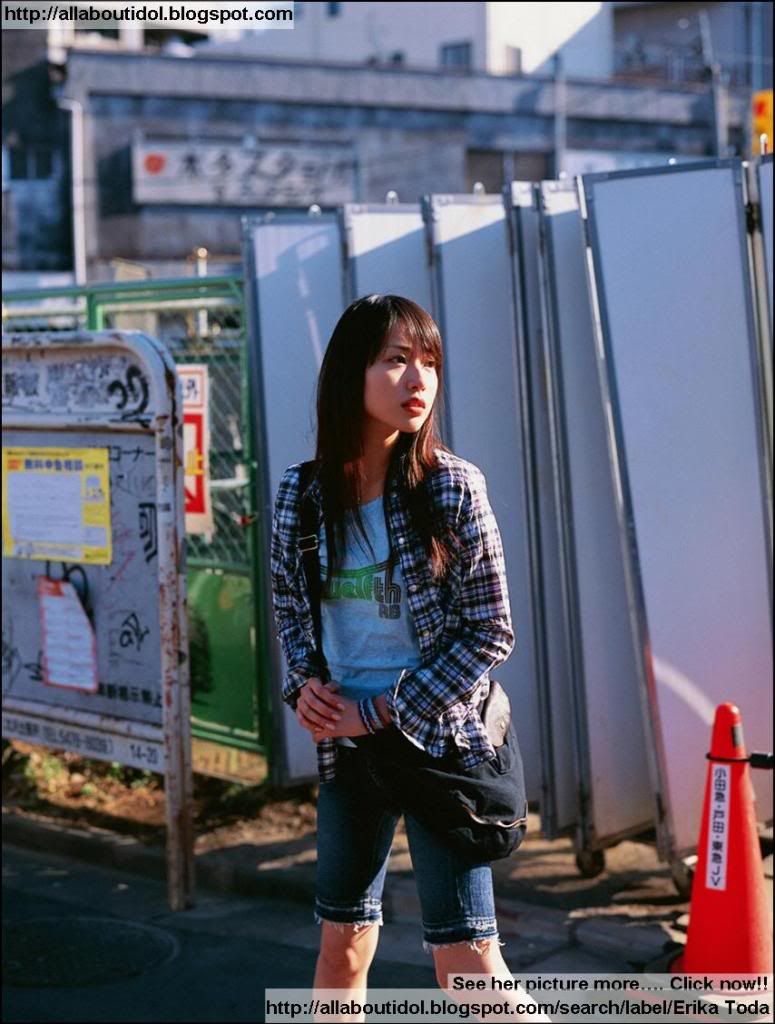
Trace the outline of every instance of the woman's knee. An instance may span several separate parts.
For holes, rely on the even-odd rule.
[[[341,977],[355,977],[368,969],[374,957],[379,937],[379,927],[377,923],[365,925],[343,924],[327,921],[323,921],[319,956],[329,971]]]
[[[444,989],[448,987],[448,975],[453,974],[481,974],[500,975],[506,967],[501,953],[499,941],[497,937],[462,941],[443,945],[431,946],[437,982],[440,988]]]

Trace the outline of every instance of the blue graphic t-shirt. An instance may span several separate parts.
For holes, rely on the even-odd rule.
[[[398,562],[388,570],[389,544],[381,497],[360,506],[361,516],[374,552],[374,558],[352,522],[348,523],[346,552],[342,568],[332,576],[330,589],[323,588],[321,596],[322,644],[332,679],[340,684],[342,696],[357,700],[380,694],[394,683],[403,668],[416,668],[421,662],[420,648],[406,596],[406,589]],[[327,558],[324,529],[320,528],[319,547],[322,582],[325,578]]]

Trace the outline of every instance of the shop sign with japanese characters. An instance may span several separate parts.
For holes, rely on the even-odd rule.
[[[355,200],[355,159],[351,147],[344,145],[303,145],[292,143],[266,142],[247,147],[240,142],[217,142],[157,141],[145,139],[133,144],[133,199],[139,203],[277,206],[337,205]]]

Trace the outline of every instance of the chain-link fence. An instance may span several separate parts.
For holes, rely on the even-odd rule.
[[[188,534],[188,564],[214,566],[236,570],[247,569],[249,561],[245,526],[250,522],[249,480],[247,450],[249,442],[245,416],[245,339],[243,306],[232,296],[227,295],[202,301],[179,299],[157,305],[151,310],[104,306],[104,326],[130,330],[141,330],[162,340],[179,364],[199,364],[207,367],[210,391],[209,404],[210,422],[209,483],[214,525],[212,535]]]

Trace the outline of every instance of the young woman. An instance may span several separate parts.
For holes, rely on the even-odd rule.
[[[332,681],[323,684],[315,657],[314,629],[299,549],[300,464],[290,465],[282,478],[275,503],[271,561],[275,618],[288,669],[282,694],[318,747],[319,788],[316,920],[323,926],[314,988],[334,988],[362,995],[382,924],[381,897],[392,839],[402,809],[389,802],[366,768],[355,739],[382,728],[399,729],[408,740],[432,756],[440,756],[454,744],[468,766],[495,755],[477,711],[489,692],[489,672],[508,657],[514,646],[502,544],[481,471],[440,443],[437,427],[443,360],[441,336],[433,319],[417,304],[396,295],[371,295],[353,302],[336,325],[324,358],[318,381],[316,471],[308,490],[316,510],[322,585],[321,614],[323,651]],[[490,865],[465,863],[413,817],[405,813],[406,831],[423,914],[424,948],[433,955],[438,983],[445,989],[449,973],[484,973],[511,978],[500,951]],[[525,1019],[548,1020],[532,1011]]]

